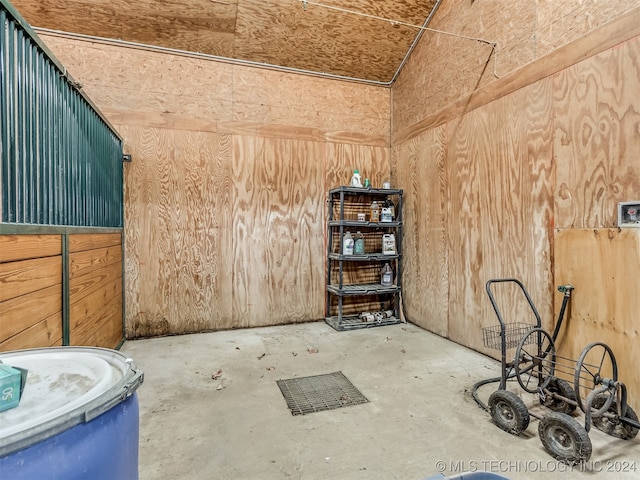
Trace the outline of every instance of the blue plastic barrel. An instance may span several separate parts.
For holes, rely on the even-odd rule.
[[[0,362],[28,370],[27,381],[18,407],[0,413],[0,471],[3,479],[47,479],[136,480],[138,476],[139,411],[136,390],[143,382],[143,374],[129,358],[114,350],[85,347],[53,347],[0,353]]]

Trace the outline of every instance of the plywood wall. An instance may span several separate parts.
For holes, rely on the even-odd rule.
[[[404,144],[393,149],[393,184],[401,186],[404,190],[403,207],[403,286],[404,314],[407,319],[429,330],[444,336],[448,334],[449,286],[447,236],[446,213],[448,198],[448,174],[445,161],[447,128],[443,126],[426,132]],[[428,251],[428,255],[420,254]]]
[[[388,148],[326,143],[316,141],[123,126],[119,129],[126,138],[135,161],[126,166],[126,261],[128,329],[129,336],[148,336],[308,321],[323,318],[326,185],[346,183],[355,164],[379,180],[389,168]]]
[[[118,129],[126,139],[125,145],[135,161],[125,166],[125,254],[127,321],[128,336],[148,336],[214,329],[216,324],[231,326],[231,305],[232,252],[230,232],[232,227],[231,154],[231,138],[226,134],[125,126]]]
[[[524,282],[541,314],[544,328],[552,329],[563,297],[556,290],[556,286],[570,282],[576,288],[569,315],[560,337],[559,352],[575,359],[588,342],[603,341],[612,346],[630,391],[640,391],[640,382],[634,370],[639,327],[634,289],[640,277],[640,251],[635,230],[617,230],[617,202],[637,199],[640,188],[640,138],[638,134],[640,85],[640,38],[636,34],[622,43],[576,62],[551,76],[543,76],[504,95],[449,118],[394,145],[392,164],[407,191],[406,200],[407,232],[405,246],[405,294],[419,295],[410,285],[425,285],[422,271],[429,267],[444,283],[440,289],[424,288],[431,295],[429,300],[405,299],[409,319],[460,343],[497,357],[500,352],[483,347],[481,329],[498,323],[484,290],[486,280],[498,277],[516,277]],[[500,306],[508,321],[520,321],[526,317],[526,305],[517,299],[519,292],[507,289],[497,295],[504,299]],[[449,300],[446,315],[433,303],[444,295]],[[485,86],[477,97],[492,98],[491,86]],[[440,227],[444,232],[444,240],[432,241]],[[553,61],[553,54],[540,60],[544,64]],[[608,41],[599,30],[595,35],[599,40]],[[517,75],[504,81],[518,83]],[[639,400],[631,399],[631,405],[637,409]]]
[[[498,323],[485,296],[485,282],[492,278],[517,277],[529,285],[541,314],[548,320],[552,313],[553,301],[551,283],[551,247],[549,237],[552,227],[553,170],[552,163],[552,131],[549,119],[552,102],[550,82],[546,81],[520,91],[419,136],[394,149],[394,168],[401,183],[406,188],[405,209],[405,313],[411,321],[472,348],[483,350],[481,327]],[[506,302],[503,313],[522,320],[521,315],[528,315],[522,303]],[[511,297],[519,291],[507,291],[500,294]]]
[[[556,218],[554,271],[556,282],[570,282],[576,286],[569,323],[558,349],[569,358],[576,358],[588,343],[600,341],[610,345],[617,359],[621,379],[629,388],[631,404],[637,412],[640,405],[640,382],[637,365],[640,325],[637,287],[640,276],[640,229],[617,229],[617,202],[640,200],[640,95],[640,37],[636,37],[612,49],[601,53],[564,70],[553,78],[554,102],[554,157],[557,167],[554,209]]]
[[[376,185],[389,178],[390,93],[388,89],[245,67],[193,58],[79,41],[56,36],[45,36],[45,41],[123,136],[126,150],[134,160],[125,166],[125,229],[126,323],[129,338],[309,321],[324,318],[326,194],[330,187],[347,184],[354,168],[358,168]]]
[[[235,326],[254,326],[278,323],[294,323],[323,317],[324,279],[324,238],[325,198],[324,181],[323,144],[303,141],[234,136],[232,171],[233,197],[233,221],[230,231],[232,242],[233,315]]]
[[[577,359],[584,348],[592,342],[603,342],[611,348],[618,364],[619,374],[618,379],[626,384],[629,390],[629,401],[636,412],[640,406],[640,370],[636,364],[640,355],[640,321],[637,316],[640,309],[640,297],[638,293],[640,270],[640,229],[559,229],[555,236],[556,253],[555,278],[557,282],[572,282],[576,287],[572,300],[571,314],[557,348],[567,358]]]
[[[617,226],[617,202],[640,199],[640,104],[638,100],[640,93],[640,36],[564,70],[553,78],[554,105],[554,158],[557,164],[557,186],[555,198],[556,226],[561,229],[582,228],[609,228]]]
[[[450,336],[461,343],[479,348],[478,332],[491,312],[486,302],[468,302],[469,296],[484,296],[484,283],[491,278],[518,277],[531,289],[542,315],[548,317],[552,310],[551,288],[551,255],[549,237],[551,229],[552,170],[551,155],[551,126],[548,122],[552,100],[549,82],[541,82],[474,111],[460,119],[449,123],[449,141],[447,151],[447,165],[450,191],[447,214],[448,236],[451,248],[458,254],[449,256],[450,302]]]
[[[429,26],[434,29],[468,37],[469,39],[427,31],[394,84],[393,105],[393,132],[402,131],[426,116],[438,112],[477,89],[511,73],[580,38],[637,8],[637,0],[592,0],[573,2],[515,0],[507,2],[495,1],[448,0],[440,6]],[[494,52],[486,41],[497,43]],[[557,63],[565,59],[556,59]]]
[[[284,137],[293,139],[389,146],[390,112],[390,92],[385,88],[234,65],[198,58],[69,39],[63,36],[41,35],[46,44],[78,81],[93,101],[113,124],[163,128],[176,130],[201,131],[247,135]]]

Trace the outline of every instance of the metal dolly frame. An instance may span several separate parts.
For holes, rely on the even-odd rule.
[[[531,416],[539,419],[538,434],[547,452],[555,458],[569,464],[588,461],[592,452],[592,446],[588,434],[592,425],[612,436],[626,440],[634,438],[640,428],[637,415],[627,403],[627,388],[618,378],[617,362],[611,348],[602,342],[594,342],[585,347],[576,361],[556,354],[555,343],[574,287],[570,284],[557,287],[564,297],[554,331],[552,336],[542,328],[540,315],[522,282],[514,278],[490,279],[486,284],[486,290],[500,324],[483,328],[483,340],[486,347],[501,350],[501,377],[480,381],[472,388],[472,395],[479,405],[490,412],[493,421],[500,428],[517,436],[528,427]],[[520,322],[506,323],[496,301],[492,287],[495,283],[512,283],[517,285],[524,296],[536,319],[535,325]],[[521,398],[514,392],[506,390],[507,380],[514,378],[525,392],[537,394],[541,404],[553,411],[541,417],[529,411]],[[477,390],[483,384],[500,381],[499,389],[491,393],[487,407],[478,399]],[[577,407],[585,414],[584,426],[572,416]],[[507,362],[507,351],[516,348],[513,361]],[[567,380],[559,378],[557,374],[573,378],[573,387]]]

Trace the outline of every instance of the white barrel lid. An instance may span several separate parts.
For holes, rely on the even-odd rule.
[[[64,347],[18,351],[0,354],[0,360],[7,365],[28,369],[27,380],[18,406],[0,413],[0,439],[49,423],[58,418],[63,419],[67,413],[82,407],[106,392],[123,379],[127,366],[123,359],[118,358],[121,354],[104,349]]]

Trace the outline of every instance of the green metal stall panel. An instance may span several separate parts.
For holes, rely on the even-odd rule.
[[[121,139],[81,91],[77,85],[11,4],[4,0],[0,0],[0,177],[1,181],[0,224],[18,224],[120,228],[123,224],[123,176]]]

